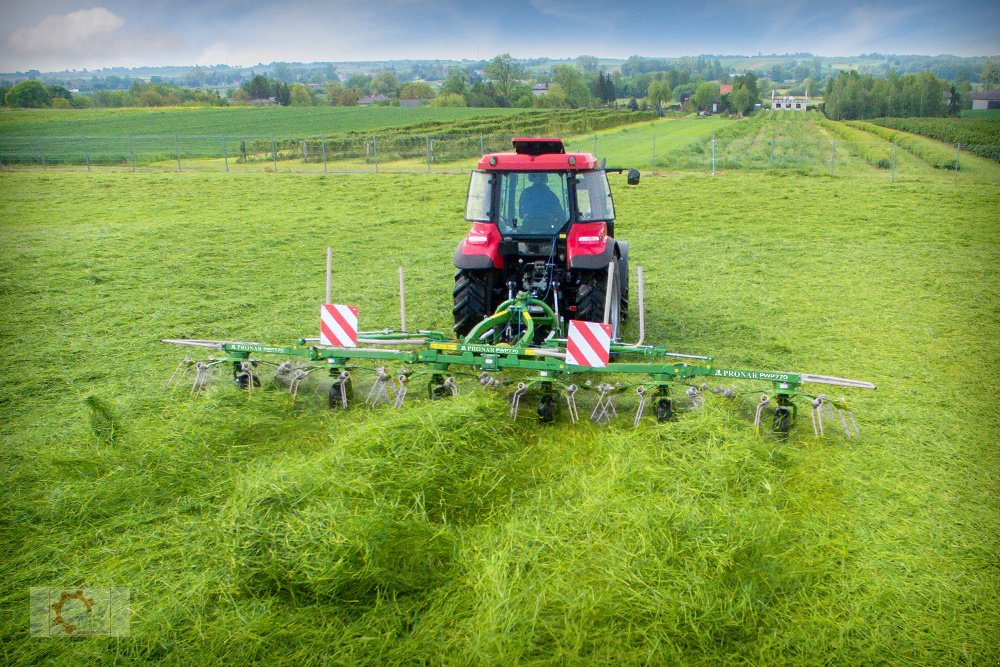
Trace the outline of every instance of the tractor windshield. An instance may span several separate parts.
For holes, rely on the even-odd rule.
[[[578,216],[579,221],[612,221],[615,216],[614,207],[606,172],[602,171],[581,172],[577,177],[576,184],[576,193]]]
[[[500,209],[498,219],[501,234],[530,235],[555,235],[569,220],[569,204],[566,173],[536,172],[512,172],[500,174]]]

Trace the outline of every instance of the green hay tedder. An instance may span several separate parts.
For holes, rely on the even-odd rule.
[[[556,422],[563,408],[570,422],[577,422],[585,405],[593,422],[606,423],[628,408],[634,427],[650,412],[659,423],[673,420],[680,409],[699,407],[708,391],[730,398],[754,396],[749,406],[755,426],[786,435],[796,417],[796,400],[808,403],[814,433],[821,436],[832,422],[849,438],[859,435],[856,421],[845,400],[803,390],[806,384],[875,390],[873,383],[817,374],[718,367],[711,357],[673,352],[662,346],[645,344],[644,275],[640,266],[636,273],[639,336],[635,344],[622,341],[620,332],[629,310],[628,244],[614,236],[614,207],[606,174],[609,170],[588,153],[566,153],[560,139],[514,139],[515,152],[484,155],[471,178],[466,215],[473,227],[455,251],[454,332],[406,330],[403,272],[400,268],[401,329],[358,331],[358,308],[331,303],[331,253],[328,249],[326,302],[321,307],[320,336],[285,345],[215,340],[165,339],[164,343],[211,349],[219,354],[199,361],[186,356],[171,376],[168,387],[190,382],[190,393],[197,394],[225,368],[239,387],[249,392],[261,386],[262,370],[271,369],[275,383],[287,388],[294,401],[307,385],[322,393],[331,409],[346,409],[356,402],[402,408],[412,386],[424,386],[429,400],[455,396],[467,379],[485,389],[510,393],[510,418],[517,418],[526,397],[534,401],[541,422]],[[639,173],[630,169],[628,184],[638,184]]]

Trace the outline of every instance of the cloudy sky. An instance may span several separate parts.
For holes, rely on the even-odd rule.
[[[1000,4],[997,0],[888,2],[855,0],[726,0],[718,3],[571,0],[383,0],[369,3],[362,0],[94,0],[0,1],[0,71],[96,68],[106,66],[224,64],[249,66],[261,62],[487,58],[504,51],[516,56],[571,57],[587,53],[606,57],[776,53],[808,51],[820,55],[853,55],[870,52],[909,54],[1000,55]]]

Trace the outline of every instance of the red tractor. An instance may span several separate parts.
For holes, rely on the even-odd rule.
[[[455,251],[454,328],[457,336],[464,336],[505,301],[522,291],[548,304],[560,320],[556,331],[537,331],[536,342],[550,336],[562,337],[563,322],[571,319],[609,323],[615,340],[628,313],[628,243],[615,239],[615,212],[607,174],[608,170],[590,153],[567,153],[561,138],[514,138],[514,152],[483,155],[471,176],[465,217],[473,226]],[[639,182],[639,172],[633,169],[628,172],[628,183],[633,186]],[[505,338],[517,335],[511,330]]]

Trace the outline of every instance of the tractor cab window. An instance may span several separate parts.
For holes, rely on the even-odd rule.
[[[578,216],[579,221],[612,221],[615,215],[613,202],[606,172],[602,171],[583,172],[578,175],[576,182],[576,193]]]
[[[569,203],[566,173],[524,172],[513,172],[500,175],[500,210],[498,218],[501,234],[538,235],[554,236],[569,220]]]
[[[492,194],[492,175],[485,172],[473,172],[471,177],[467,200],[466,219],[470,221],[477,221],[486,222],[490,221]]]

